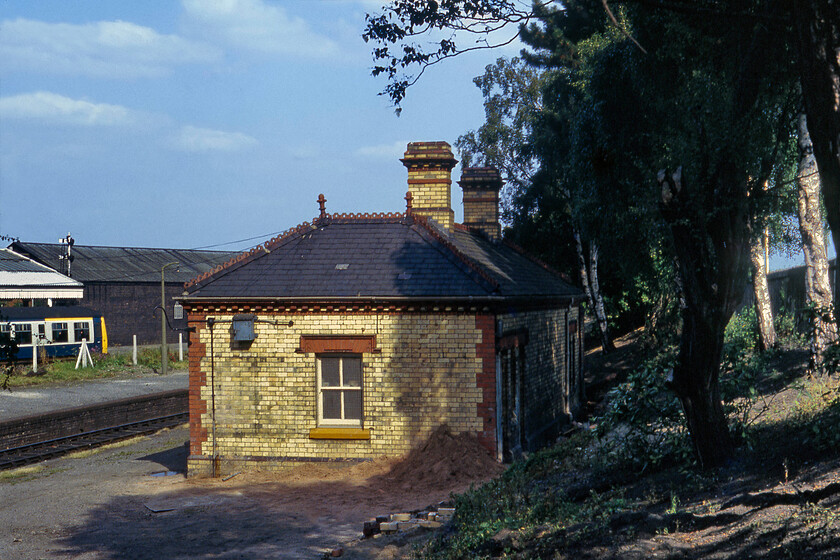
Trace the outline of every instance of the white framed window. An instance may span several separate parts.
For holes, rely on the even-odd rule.
[[[52,343],[64,343],[69,342],[68,322],[52,322],[51,327]]]
[[[92,342],[90,334],[91,329],[90,322],[86,321],[78,322],[78,321],[73,323],[74,327],[74,342],[80,342],[85,339],[88,342]]]
[[[353,354],[349,355],[316,355],[317,369],[318,413],[318,426],[338,426],[361,427],[362,423],[362,360],[360,355]]]
[[[14,325],[15,337],[19,345],[32,345],[32,325],[28,323],[19,323]]]

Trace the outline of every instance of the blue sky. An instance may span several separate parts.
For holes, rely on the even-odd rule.
[[[399,119],[385,97],[377,95],[386,83],[371,76],[371,47],[361,40],[366,12],[377,12],[383,0],[0,0],[0,234],[28,241],[55,242],[70,231],[79,244],[243,250],[317,215],[316,196],[324,192],[329,212],[403,211],[407,172],[398,161],[410,141],[443,140],[453,144],[460,135],[483,124],[482,96],[471,80],[499,56],[516,56],[522,45],[468,54],[430,69],[410,91]],[[771,258],[771,268],[797,265],[802,259]],[[452,188],[457,221],[462,219],[460,188]]]
[[[370,76],[371,48],[361,40],[365,13],[379,10],[380,1],[171,0],[167,1],[89,0],[0,0],[0,234],[28,241],[55,242],[70,231],[79,244],[187,248],[206,247],[254,237],[260,238],[218,248],[240,250],[317,215],[316,196],[324,192],[329,212],[402,211],[407,173],[399,161],[408,141],[443,140],[453,144],[459,135],[483,123],[482,97],[471,80],[498,56],[516,56],[519,47],[472,54],[431,69],[411,91],[398,118],[386,98],[378,95],[385,83]],[[457,186],[452,190],[456,219],[460,220],[461,200]]]

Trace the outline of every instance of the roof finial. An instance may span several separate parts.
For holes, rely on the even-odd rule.
[[[317,202],[319,203],[320,209],[320,214],[319,218],[322,219],[326,218],[326,214],[325,205],[326,199],[323,193],[321,193],[318,197]]]
[[[410,190],[406,194],[405,198],[406,202],[406,214],[407,216],[412,214],[412,208],[413,196]]]

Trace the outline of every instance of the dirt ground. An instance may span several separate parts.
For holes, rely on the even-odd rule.
[[[54,459],[38,466],[0,475],[0,559],[18,560],[70,558],[87,560],[114,559],[250,558],[312,559],[361,537],[363,522],[378,515],[419,510],[448,499],[449,495],[498,474],[501,468],[472,440],[440,432],[402,461],[384,459],[351,465],[315,464],[294,468],[282,474],[255,473],[241,474],[226,481],[218,479],[188,480],[184,476],[188,430],[182,427],[82,456]],[[349,558],[397,558],[396,545],[406,547],[406,535],[369,539],[370,545],[355,547],[344,555]],[[152,476],[170,471],[178,474]]]
[[[318,558],[341,546],[342,558],[354,560],[390,560],[407,557],[413,548],[434,533],[420,531],[360,540],[363,522],[375,516],[426,509],[501,471],[471,440],[441,432],[403,461],[378,460],[354,465],[312,464],[277,475],[250,473],[223,480],[188,480],[181,474],[149,476],[166,471],[183,472],[186,460],[187,428],[179,428],[82,457],[68,457],[48,461],[34,471],[25,469],[0,475],[0,559],[143,559]],[[620,481],[596,480],[581,471],[566,485],[570,495],[620,488],[629,509],[602,512],[608,526],[547,527],[527,536],[506,530],[493,538],[500,552],[514,558],[635,559],[840,559],[840,458],[811,450],[786,422],[787,412],[803,395],[807,382],[804,372],[806,352],[782,352],[761,386],[757,405],[765,406],[766,427],[758,432],[754,450],[742,450],[731,467],[699,482],[693,474],[672,470],[649,476],[623,476]],[[617,341],[618,351],[606,357],[596,351],[587,354],[588,410],[599,410],[605,390],[621,379],[640,355],[633,336]]]

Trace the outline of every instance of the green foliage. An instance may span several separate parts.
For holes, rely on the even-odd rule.
[[[753,420],[752,415],[755,402],[758,397],[757,385],[760,374],[765,371],[771,354],[758,351],[759,339],[759,330],[757,317],[754,307],[748,306],[732,317],[725,330],[724,343],[720,374],[720,390],[725,412],[728,418],[730,431],[741,443],[751,445],[752,441],[749,429]]]
[[[738,313],[734,314],[725,328],[724,337],[724,359],[734,360],[740,354],[753,351],[758,347],[759,339],[759,331],[758,322],[755,310],[753,306],[747,306]]]
[[[2,376],[2,383],[0,383],[0,390],[8,389],[11,378],[15,371],[15,359],[18,352],[18,346],[17,342],[11,335],[10,331],[0,332],[0,376]]]
[[[609,458],[639,472],[659,469],[664,466],[677,464],[687,468],[693,464],[693,452],[679,400],[669,386],[669,378],[677,357],[677,346],[662,346],[628,375],[626,380],[611,390],[607,396],[608,404],[604,414],[597,421],[601,449]],[[733,317],[726,329],[720,376],[721,396],[731,431],[741,442],[750,443],[749,430],[753,405],[758,396],[756,388],[758,376],[767,368],[768,356],[756,351],[758,340],[757,321],[753,307],[747,307]]]
[[[676,359],[676,348],[671,347],[652,356],[639,367],[630,372],[626,380],[611,390],[607,396],[607,408],[603,416],[597,419],[597,432],[603,453],[610,459],[638,472],[659,468],[666,464],[689,464],[693,458],[690,442],[683,422],[681,406],[675,394],[668,387],[670,371]]]
[[[830,307],[820,307],[810,304],[802,311],[807,321],[809,331],[808,338],[813,342],[819,337],[831,339],[830,333],[823,332],[824,325],[834,325],[836,330],[837,324],[834,319],[834,309]],[[828,344],[823,350],[821,355],[817,359],[817,363],[812,365],[816,371],[832,374],[840,373],[840,339],[835,339]]]
[[[785,431],[797,436],[797,446],[812,453],[835,457],[840,449],[840,381],[834,376],[823,375],[800,383],[798,394],[791,406],[790,419],[785,422]]]
[[[570,470],[578,468],[586,470],[591,466],[591,456],[587,457],[585,452],[593,441],[589,433],[579,433],[551,448],[536,453],[526,460],[515,463],[501,476],[479,487],[474,487],[464,494],[454,496],[456,513],[452,523],[454,531],[441,538],[433,539],[419,557],[433,559],[483,558],[491,556],[486,544],[502,529],[520,530],[524,528],[547,524],[557,528],[589,520],[601,519],[625,505],[616,493],[594,494],[592,500],[580,505],[568,499],[561,480]]]

